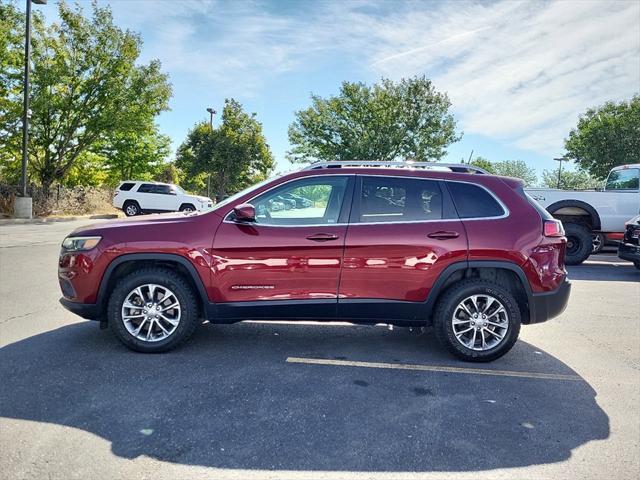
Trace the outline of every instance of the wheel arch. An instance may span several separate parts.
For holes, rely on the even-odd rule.
[[[586,218],[579,218],[580,221],[573,223],[580,223],[587,224],[592,230],[599,231],[601,228],[601,220],[598,213],[593,206],[583,201],[577,200],[562,200],[552,204],[547,207],[547,211],[552,215],[562,221],[571,221],[572,218],[577,217],[588,217]]]
[[[134,253],[130,254],[124,254],[114,259],[108,266],[103,275],[98,291],[97,303],[100,312],[105,312],[109,295],[118,280],[138,269],[152,266],[156,267],[161,266],[175,270],[182,275],[193,289],[197,297],[202,314],[208,317],[212,305],[208,300],[204,284],[200,276],[191,262],[180,255],[164,253]]]
[[[426,317],[431,317],[437,303],[442,294],[454,283],[465,278],[478,278],[493,282],[508,289],[516,296],[524,325],[530,323],[532,318],[535,318],[533,296],[528,280],[522,268],[517,264],[505,261],[481,261],[471,261],[459,262],[449,265],[438,277],[430,291],[424,308]]]

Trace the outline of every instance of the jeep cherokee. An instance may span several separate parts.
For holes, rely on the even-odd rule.
[[[395,163],[383,164],[335,162],[320,164],[261,183],[228,198],[207,211],[137,217],[81,227],[64,239],[59,260],[59,281],[63,295],[60,302],[73,313],[106,324],[127,347],[140,352],[161,352],[174,348],[189,338],[203,317],[213,323],[231,323],[249,319],[339,320],[367,324],[385,323],[401,326],[434,326],[437,339],[455,355],[469,361],[490,361],[507,353],[517,340],[521,325],[542,322],[560,314],[568,302],[570,287],[564,266],[566,239],[561,225],[524,192],[521,180],[490,175],[469,166]],[[297,199],[286,208],[281,208],[281,198]]]

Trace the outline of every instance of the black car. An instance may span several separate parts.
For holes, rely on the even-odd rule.
[[[635,267],[640,270],[640,243],[639,239],[640,235],[640,214],[627,222],[625,231],[623,241],[618,250],[618,256],[622,259],[633,262]]]

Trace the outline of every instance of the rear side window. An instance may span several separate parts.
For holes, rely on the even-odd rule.
[[[392,177],[374,176],[370,177],[363,177],[357,221],[361,223],[382,223],[412,221],[439,220],[443,218],[443,205],[441,189],[437,181]]]
[[[119,190],[124,191],[130,191],[133,187],[136,184],[132,183],[124,183],[120,185]]]
[[[605,190],[638,190],[640,181],[639,179],[640,169],[632,168],[628,169],[624,169],[611,171],[607,180]]]
[[[138,192],[141,193],[153,193],[155,185],[151,184],[143,184],[138,188]]]
[[[498,217],[504,215],[505,211],[492,195],[488,193],[485,189],[473,184],[457,182],[448,182],[447,184],[452,196],[457,210],[460,217],[464,219],[477,218]]]

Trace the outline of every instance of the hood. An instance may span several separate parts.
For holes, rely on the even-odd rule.
[[[100,234],[100,232],[105,232],[110,230],[131,227],[158,226],[165,224],[172,224],[191,222],[192,218],[203,214],[200,212],[177,212],[175,213],[151,214],[132,217],[120,218],[103,222],[86,225],[78,228],[69,234],[69,236],[74,236]]]

